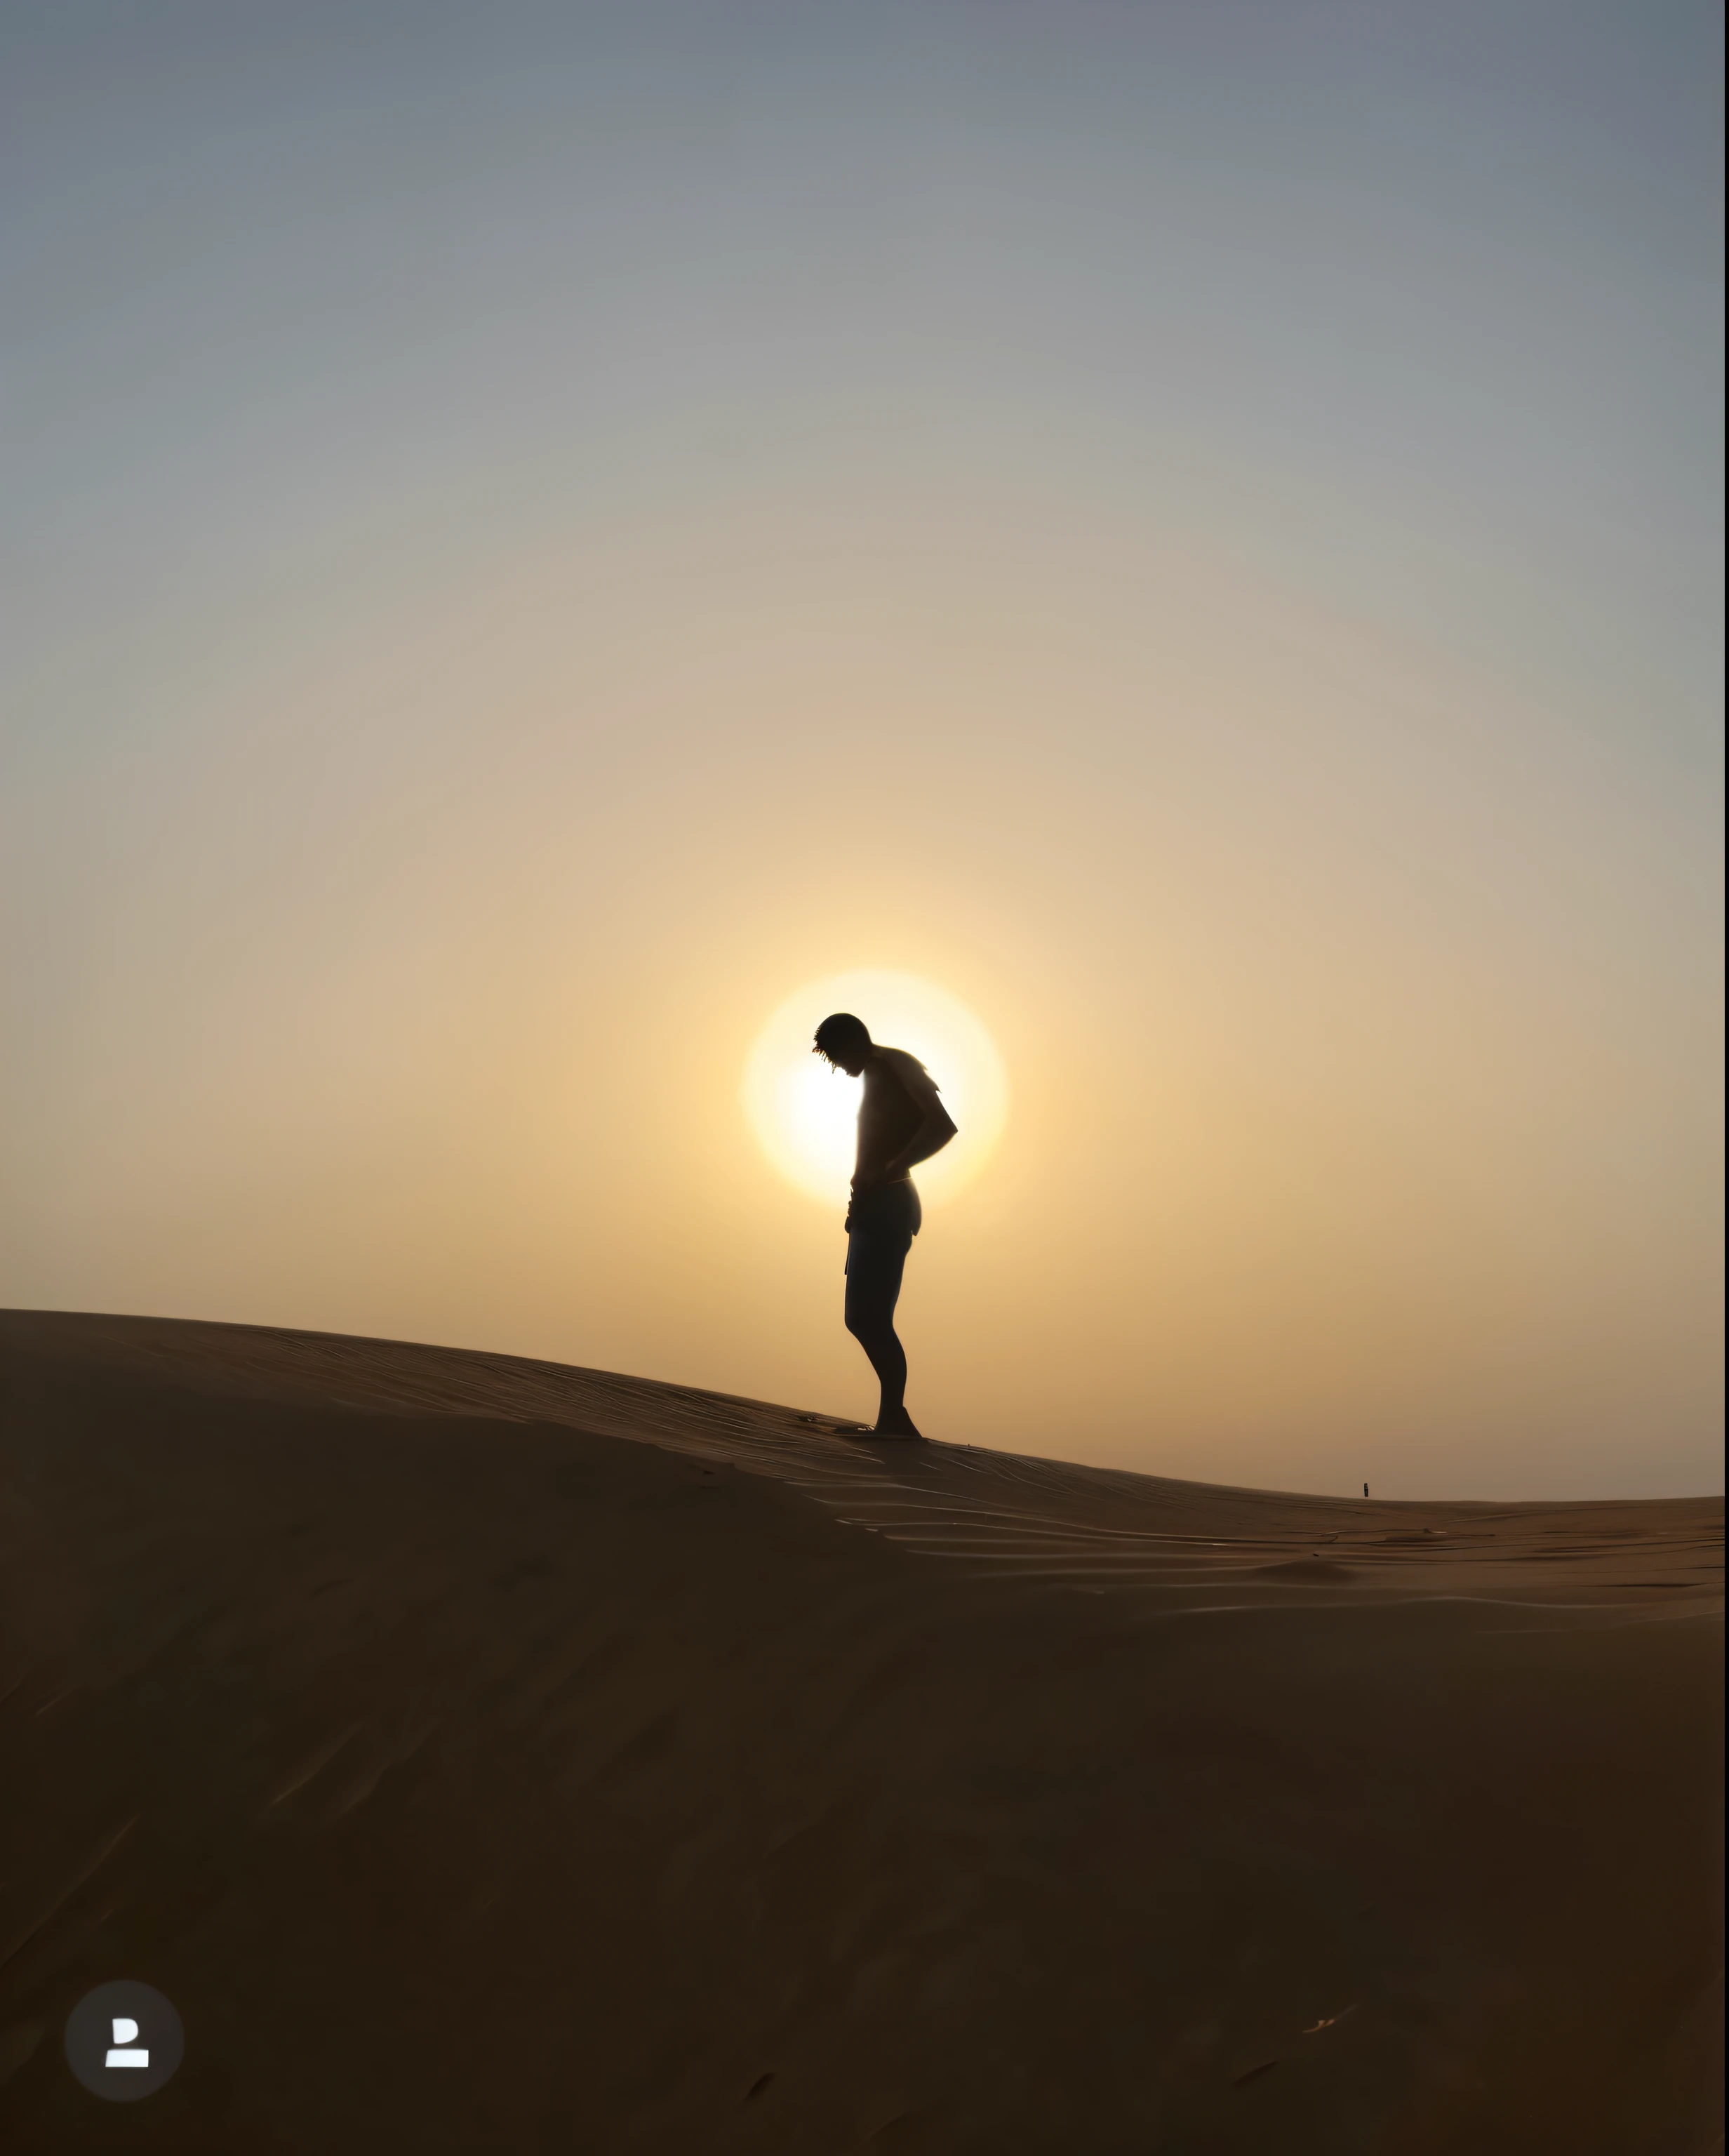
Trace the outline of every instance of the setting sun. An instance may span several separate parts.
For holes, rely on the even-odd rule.
[[[926,1064],[960,1133],[945,1151],[918,1169],[916,1179],[926,1200],[940,1202],[970,1182],[993,1151],[1008,1116],[1008,1084],[1001,1058],[981,1022],[952,995],[914,975],[867,969],[839,975],[803,987],[780,1005],[762,1027],[746,1064],[741,1094],[746,1112],[768,1158],[784,1176],[810,1195],[832,1202],[844,1199],[852,1168],[860,1085],[811,1052],[816,1024],[830,1012],[850,1011],[860,1017],[878,1044],[903,1049]]]

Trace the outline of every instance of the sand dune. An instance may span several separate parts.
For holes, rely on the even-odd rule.
[[[1397,1505],[1198,1486],[967,1448],[880,1446],[823,1415],[502,1356],[237,1327],[14,1312],[3,1318],[5,1884],[0,1896],[0,2138],[19,2148],[294,2149],[1127,2156],[1129,2152],[1688,2152],[1717,2148],[1721,1504]],[[145,1978],[181,2008],[187,2061],[168,2088],[121,2113],[84,2095],[59,2058],[59,2025],[83,1992],[116,1974]]]

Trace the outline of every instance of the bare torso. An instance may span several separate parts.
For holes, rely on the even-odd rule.
[[[895,1049],[876,1048],[863,1072],[864,1091],[859,1115],[855,1182],[860,1185],[881,1179],[887,1168],[908,1145],[926,1119],[922,1095],[934,1096],[935,1089],[922,1065],[911,1055]]]

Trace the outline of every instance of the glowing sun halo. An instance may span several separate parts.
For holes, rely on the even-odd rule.
[[[906,1050],[926,1065],[960,1132],[943,1152],[914,1171],[922,1197],[939,1203],[972,1179],[993,1149],[1007,1119],[1008,1086],[1000,1056],[985,1029],[963,1005],[936,987],[912,975],[887,971],[857,971],[809,984],[787,998],[767,1021],[748,1058],[741,1091],[746,1114],[768,1158],[782,1174],[809,1195],[844,1204],[853,1163],[860,1084],[811,1053],[814,1027],[832,1011],[849,1011],[860,1017],[877,1042]]]

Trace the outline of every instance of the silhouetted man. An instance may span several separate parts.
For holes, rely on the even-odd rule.
[[[833,1065],[864,1081],[852,1194],[845,1224],[849,1238],[844,1323],[864,1348],[880,1383],[881,1398],[875,1435],[916,1440],[921,1435],[905,1408],[907,1360],[892,1323],[906,1256],[921,1223],[921,1211],[909,1171],[949,1142],[957,1127],[938,1099],[938,1089],[921,1062],[906,1052],[875,1045],[862,1021],[848,1013],[826,1018],[816,1031],[814,1049]]]

